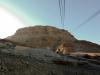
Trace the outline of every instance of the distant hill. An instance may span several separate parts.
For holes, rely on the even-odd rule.
[[[68,54],[68,53],[80,51],[81,52],[100,52],[100,45],[98,45],[94,43],[87,41],[84,40],[84,41],[76,39],[71,33],[66,30],[60,29],[55,27],[49,26],[34,26],[32,27],[28,27],[22,28],[18,30],[17,30],[15,34],[11,36],[6,38],[6,39],[11,41],[14,42],[15,42],[21,45],[30,47],[34,48],[38,48],[51,49],[64,54]]]

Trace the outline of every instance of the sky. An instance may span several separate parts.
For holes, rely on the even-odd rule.
[[[86,40],[96,43],[100,44],[100,14],[99,14],[93,18],[88,22],[82,26],[75,30],[75,28],[81,24],[85,21],[92,15],[100,9],[100,0],[66,0],[66,10],[65,15],[66,13],[65,24],[64,29],[65,29],[72,33],[77,39],[82,40]],[[54,26],[59,28],[63,28],[63,27],[60,20],[59,7],[58,0],[0,0],[0,7],[3,7],[8,10],[15,15],[23,22],[24,22],[25,26],[44,25],[49,25]]]

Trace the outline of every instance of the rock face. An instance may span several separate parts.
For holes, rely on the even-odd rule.
[[[23,46],[19,46],[21,45],[15,43],[8,40],[2,39],[0,39],[0,51],[6,53],[10,53],[14,55],[19,55],[26,56],[34,58],[38,60],[42,60],[46,62],[51,62],[52,60],[61,59],[61,56],[58,54],[49,49],[36,48],[32,48]]]
[[[55,65],[55,63],[51,63],[47,62],[49,63],[44,62],[41,60],[37,60],[34,58],[29,57],[25,57],[21,55],[21,56],[12,55],[7,53],[4,53],[0,51],[0,75],[100,75],[100,69],[94,68],[96,67],[90,67],[90,69],[86,63],[86,67],[81,66],[83,65],[80,65],[76,66],[71,64],[74,64],[69,62],[65,65],[59,65],[57,61]]]
[[[19,29],[14,35],[5,39],[0,39],[0,75],[76,75],[100,75],[100,57],[98,56],[94,58],[91,57],[89,62],[89,56],[81,57],[75,57],[66,55],[66,54],[69,54],[73,52],[100,52],[100,46],[96,44],[86,41],[80,41],[76,39],[67,31],[59,29],[54,27],[46,26],[34,26],[36,27],[31,27]],[[51,50],[51,49],[55,49],[55,50],[57,53]],[[65,55],[56,54],[58,53],[65,54]],[[88,60],[85,59],[88,58]]]
[[[72,52],[90,52],[88,53],[95,52],[100,52],[100,45],[99,45],[86,41],[77,40],[72,34],[65,30],[56,28],[55,27],[47,26],[33,26],[35,27],[30,27],[22,28],[17,31],[16,32],[14,35],[7,38],[6,39],[21,45],[30,47],[35,48],[39,48],[50,49],[54,50],[59,53],[66,54],[70,54]]]
[[[50,49],[57,46],[59,44],[63,41],[67,41],[74,42],[76,39],[67,31],[53,27],[49,26],[36,26],[32,27],[28,27],[20,29],[17,31],[16,31],[15,35],[12,36],[7,38],[8,39],[14,42],[19,43],[23,45],[35,48],[46,48]]]
[[[83,52],[90,53],[100,53],[100,45],[87,41],[83,40],[76,40],[78,41],[70,42],[66,42],[62,43],[57,47],[56,52],[58,53],[62,53],[66,55],[67,54],[69,54],[75,52],[80,52],[85,53]]]
[[[17,45],[9,41],[4,39],[0,39],[0,51],[7,52],[5,53],[10,53],[14,52],[14,49],[16,46]]]
[[[78,58],[73,57],[73,58],[69,56],[62,56],[56,53],[49,49],[44,49],[32,48],[18,45],[18,42],[17,44],[8,40],[2,39],[0,41],[0,75],[76,75],[74,74],[79,75],[100,75],[100,66],[98,62],[93,63],[92,62],[93,66],[89,65],[89,61],[86,62],[86,59],[85,61],[81,60]],[[72,45],[70,42],[69,45],[62,44],[61,47],[64,46],[72,46]],[[100,60],[100,57],[97,57],[99,58],[94,60]],[[96,63],[98,64],[97,67],[93,65],[96,65]]]
[[[100,52],[100,45],[87,41],[83,40],[78,40],[80,41],[76,41],[76,47],[77,51],[82,51],[87,52],[96,53]]]

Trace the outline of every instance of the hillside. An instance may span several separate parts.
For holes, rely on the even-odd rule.
[[[94,53],[94,52],[99,53],[100,47],[100,46],[94,43],[87,41],[81,40],[77,40],[72,34],[67,31],[53,27],[47,26],[37,26],[33,27],[28,27],[20,29],[13,35],[4,39],[0,39],[0,75],[99,75],[100,73],[100,56],[94,55],[96,56],[90,56],[86,54],[82,56],[78,54],[78,56],[71,56],[72,53],[81,53],[85,52]]]
[[[39,48],[50,49],[54,50],[59,53],[68,54],[72,52],[91,52],[89,53],[93,52],[91,53],[95,52],[93,53],[98,52],[100,52],[100,45],[98,45],[94,43],[87,41],[84,40],[84,41],[76,39],[71,33],[66,30],[60,29],[55,27],[49,26],[34,26],[32,27],[28,27],[22,28],[18,30],[17,30],[15,34],[11,36],[6,38],[8,40],[24,46],[35,48]]]
[[[92,66],[88,64],[88,60],[87,62],[83,61],[78,61],[75,57],[75,59],[68,57],[67,56],[67,61],[64,60],[62,55],[61,57],[60,55],[59,60],[57,57],[53,56],[52,57],[50,51],[47,55],[47,52],[46,54],[40,53],[40,55],[42,55],[43,56],[38,58],[39,54],[37,55],[35,54],[37,53],[41,50],[37,50],[34,54],[34,49],[32,49],[33,51],[33,56],[29,55],[28,56],[24,54],[26,53],[22,52],[21,54],[19,50],[19,54],[17,55],[16,53],[18,52],[13,53],[9,52],[9,53],[2,50],[10,51],[9,50],[10,50],[14,51],[15,50],[15,47],[13,47],[14,49],[12,49],[12,46],[10,49],[10,46],[8,50],[8,45],[6,49],[6,46],[5,45],[5,49],[4,47],[2,48],[0,48],[0,75],[99,75],[100,73],[100,68],[98,64],[97,66],[99,67],[95,67],[94,65]],[[29,53],[30,51],[30,48],[26,48],[29,49],[29,51],[27,50]],[[42,60],[45,59],[49,59],[49,61],[47,60]],[[54,55],[56,55],[55,52]],[[68,60],[69,58],[69,62]],[[43,53],[43,50],[42,51]]]

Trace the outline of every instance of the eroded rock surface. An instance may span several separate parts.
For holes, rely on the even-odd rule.
[[[20,45],[29,47],[36,48],[48,49],[55,50],[55,52],[61,53],[67,55],[65,54],[70,54],[72,52],[91,52],[89,53],[93,52],[95,53],[100,52],[100,45],[98,45],[94,43],[87,41],[78,40],[70,33],[66,30],[60,29],[55,27],[49,26],[35,26],[31,27],[28,27],[22,28],[16,31],[16,33],[14,35],[7,38],[6,39],[11,41],[15,43]]]

